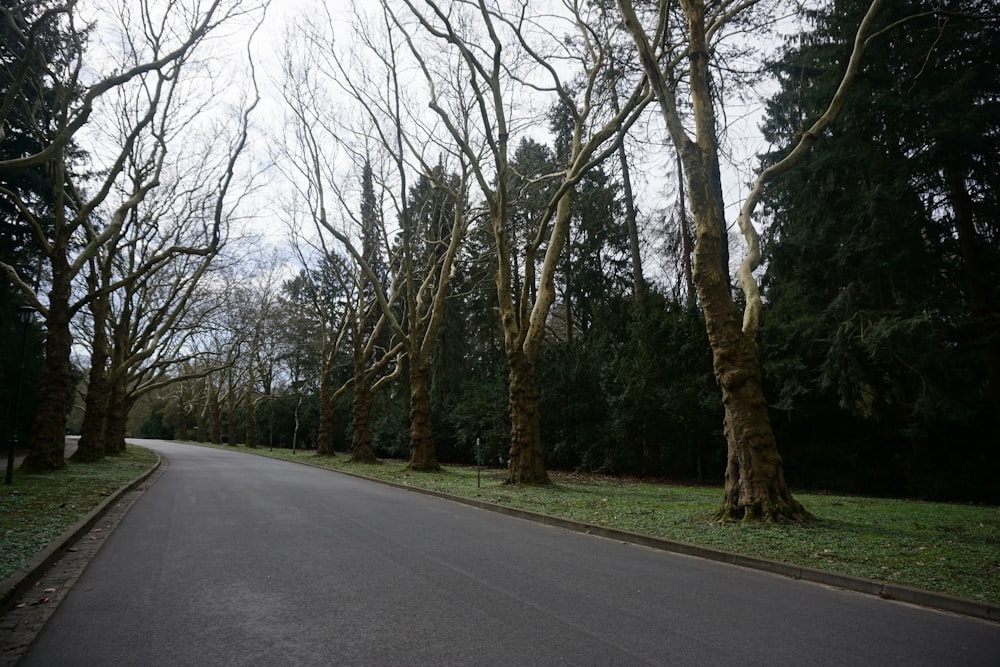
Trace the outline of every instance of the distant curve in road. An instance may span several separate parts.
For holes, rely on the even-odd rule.
[[[169,467],[114,531],[22,660],[21,666],[342,665],[916,665],[997,666],[1000,662],[1000,625],[550,527],[310,467],[229,451],[148,440],[134,441],[162,453]]]

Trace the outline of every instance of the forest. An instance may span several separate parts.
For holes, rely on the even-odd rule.
[[[59,469],[66,432],[79,433],[78,460],[99,461],[124,449],[126,436],[350,453],[355,460],[406,459],[414,471],[474,463],[504,468],[510,484],[546,484],[550,469],[726,486],[717,520],[798,521],[809,517],[792,488],[1000,504],[1000,471],[992,463],[1000,432],[1000,16],[987,0],[931,2],[731,0],[510,2],[389,0],[278,16],[266,1],[149,2],[133,13],[126,3],[0,0],[0,396],[2,433],[27,447],[26,470]],[[26,325],[16,315],[25,305],[37,313]]]

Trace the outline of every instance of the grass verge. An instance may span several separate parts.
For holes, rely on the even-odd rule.
[[[12,486],[0,486],[0,582],[29,563],[31,559],[100,504],[106,497],[130,483],[150,468],[156,462],[156,455],[149,450],[129,445],[126,452],[100,463],[74,463],[70,460],[65,471],[42,474],[23,474],[16,470]]]
[[[503,473],[484,469],[478,487],[476,469],[450,466],[437,473],[417,473],[406,470],[403,462],[387,462],[377,465],[351,464],[346,456],[318,457],[313,453],[227,447],[321,466],[375,478],[603,526],[890,583],[905,585],[986,603],[1000,604],[1000,507],[807,493],[795,495],[818,519],[801,525],[760,526],[736,524],[717,525],[709,520],[722,498],[722,488],[655,484],[627,480],[550,472],[555,484],[547,487],[516,487],[502,484]]]

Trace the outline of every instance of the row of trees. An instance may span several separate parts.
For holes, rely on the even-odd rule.
[[[217,85],[219,65],[199,56],[214,35],[230,24],[259,21],[263,8],[241,2],[121,4],[4,0],[0,8],[3,23],[0,158],[0,200],[3,206],[4,254],[0,262],[7,299],[29,304],[41,314],[45,329],[44,348],[26,470],[46,470],[62,468],[66,417],[74,386],[71,362],[75,326],[81,330],[76,342],[90,352],[85,416],[78,457],[93,460],[124,447],[125,418],[135,399],[169,379],[177,362],[192,354],[187,342],[199,316],[190,299],[227,240],[237,159],[246,143],[249,113],[256,101],[237,95],[224,104],[216,102],[233,92]]]
[[[659,6],[622,2],[549,6],[390,2],[355,12],[348,30],[340,18],[317,12],[291,26],[279,81],[287,118],[270,145],[282,181],[271,184],[293,243],[284,258],[221,266],[222,234],[170,258],[187,291],[160,275],[134,303],[159,304],[170,293],[186,304],[161,327],[137,325],[120,339],[151,356],[91,362],[90,388],[100,386],[103,367],[132,401],[148,397],[144,434],[349,451],[357,461],[404,455],[414,470],[436,470],[440,459],[470,461],[478,439],[489,461],[503,461],[511,483],[543,483],[547,467],[704,479],[726,476],[720,519],[800,520],[808,515],[787,489],[779,442],[793,482],[867,491],[991,499],[997,476],[985,457],[997,437],[997,239],[995,170],[989,167],[996,139],[996,60],[988,49],[971,53],[997,30],[985,3],[966,1],[960,9],[882,7],[880,2],[838,2],[803,17],[813,25],[790,40],[768,67],[781,86],[768,103],[763,130],[778,151],[765,155],[737,219],[742,242],[732,252],[721,180],[725,98],[762,77],[755,45],[733,36],[766,30],[779,3],[686,1]],[[133,311],[122,281],[96,261],[82,302],[98,322],[102,294],[110,297],[109,333]],[[666,137],[683,178],[663,180],[644,175],[648,135]],[[146,241],[157,188],[143,193],[133,228]],[[226,189],[216,189],[210,229],[221,230]],[[93,350],[115,350],[90,326]],[[733,292],[729,253],[741,259]],[[175,208],[163,220],[199,219]],[[653,251],[656,233],[670,240]],[[753,222],[766,225],[762,245]]]
[[[730,15],[709,6],[704,51],[667,37],[667,28],[699,26],[696,2],[684,16],[659,14],[661,34],[654,40],[640,29],[652,20],[624,5],[580,22],[603,49],[593,60],[616,68],[602,78],[596,65],[563,89],[557,73],[544,69],[557,55],[532,48],[526,20],[505,40],[499,12],[476,18],[487,34],[475,39],[459,32],[455,16],[386,11],[379,43],[369,22],[354,27],[363,40],[343,53],[393,54],[358,80],[330,37],[333,23],[298,25],[296,34],[309,36],[302,61],[289,56],[285,82],[293,129],[283,155],[316,170],[297,172],[306,213],[317,226],[322,269],[307,268],[285,287],[286,307],[297,312],[307,284],[327,290],[325,300],[287,321],[315,321],[352,303],[351,323],[366,303],[368,323],[346,332],[330,319],[320,382],[339,387],[295,403],[323,453],[346,425],[355,457],[405,456],[417,470],[435,467],[434,454],[468,462],[479,439],[490,461],[508,461],[510,481],[545,480],[540,451],[549,466],[705,479],[728,467],[727,516],[798,517],[804,513],[789,495],[768,495],[785,485],[773,441],[778,435],[796,483],[887,493],[986,498],[995,485],[984,459],[998,432],[990,405],[997,383],[989,377],[996,316],[995,256],[994,189],[989,186],[992,60],[961,51],[996,29],[985,6],[974,3],[952,12],[890,8],[855,1],[808,13],[813,30],[792,40],[769,67],[783,87],[769,102],[764,128],[769,142],[790,148],[762,157],[762,172],[739,218],[750,251],[738,274],[743,293],[734,300],[727,277],[729,246],[719,190],[713,90],[729,80],[684,64],[693,51],[735,64],[742,56],[710,41]],[[663,116],[690,186],[671,191],[672,261],[677,268],[645,278],[640,233],[649,242],[651,223],[631,189],[629,140],[599,145],[598,159],[576,178],[573,161],[587,158],[587,138],[628,128],[653,108]],[[524,49],[522,58],[552,76],[554,97],[540,132],[504,146],[500,130],[513,114],[498,102],[506,69],[485,66],[512,43]],[[483,84],[462,108],[446,108],[432,97],[430,120],[402,86],[391,75],[407,68],[397,44],[415,44],[410,24],[456,48],[451,65],[442,65],[415,46],[408,64],[442,91],[438,70],[462,71]],[[937,132],[965,132],[961,173],[977,209],[958,219],[963,199],[930,176],[945,169],[944,151],[927,149]],[[361,166],[355,193],[323,173],[342,153]],[[347,95],[366,118],[318,116],[330,108],[327,85]],[[876,221],[920,239],[915,256],[891,234],[881,241],[866,232]],[[363,361],[346,353],[357,337],[385,355]],[[750,219],[759,203],[767,231],[760,251]],[[351,219],[332,222],[323,192],[333,189],[332,199]],[[906,297],[885,267],[905,277],[922,298]],[[966,114],[949,111],[933,99],[966,98]],[[679,93],[698,99],[706,116],[689,115]],[[472,148],[468,127],[496,129]],[[419,181],[407,190],[407,159],[418,164]],[[760,347],[764,376],[748,374]],[[652,71],[648,62],[672,62],[677,70]],[[945,278],[976,275],[979,288]],[[484,199],[470,198],[470,183],[478,180]],[[897,154],[898,182],[885,178]],[[767,311],[757,340],[757,315],[766,301]],[[352,410],[329,401],[354,396]],[[227,422],[241,423],[248,411],[233,411]],[[806,150],[823,133],[828,135],[816,153]],[[431,297],[442,285],[449,295],[442,303]],[[523,72],[506,85],[515,87],[530,78]],[[741,478],[740,459],[757,481]],[[900,195],[916,203],[904,214]],[[438,162],[423,158],[429,144]],[[909,126],[914,104],[923,110]],[[739,322],[737,304],[749,304]],[[756,507],[747,498],[769,498]]]

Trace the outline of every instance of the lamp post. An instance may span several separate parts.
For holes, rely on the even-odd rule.
[[[22,324],[21,341],[19,351],[19,364],[15,396],[12,434],[8,442],[7,463],[5,481],[6,485],[12,485],[15,454],[18,438],[18,426],[20,407],[20,403],[24,366],[25,349],[28,329],[36,310],[32,306],[23,305],[18,308],[18,318]]]

